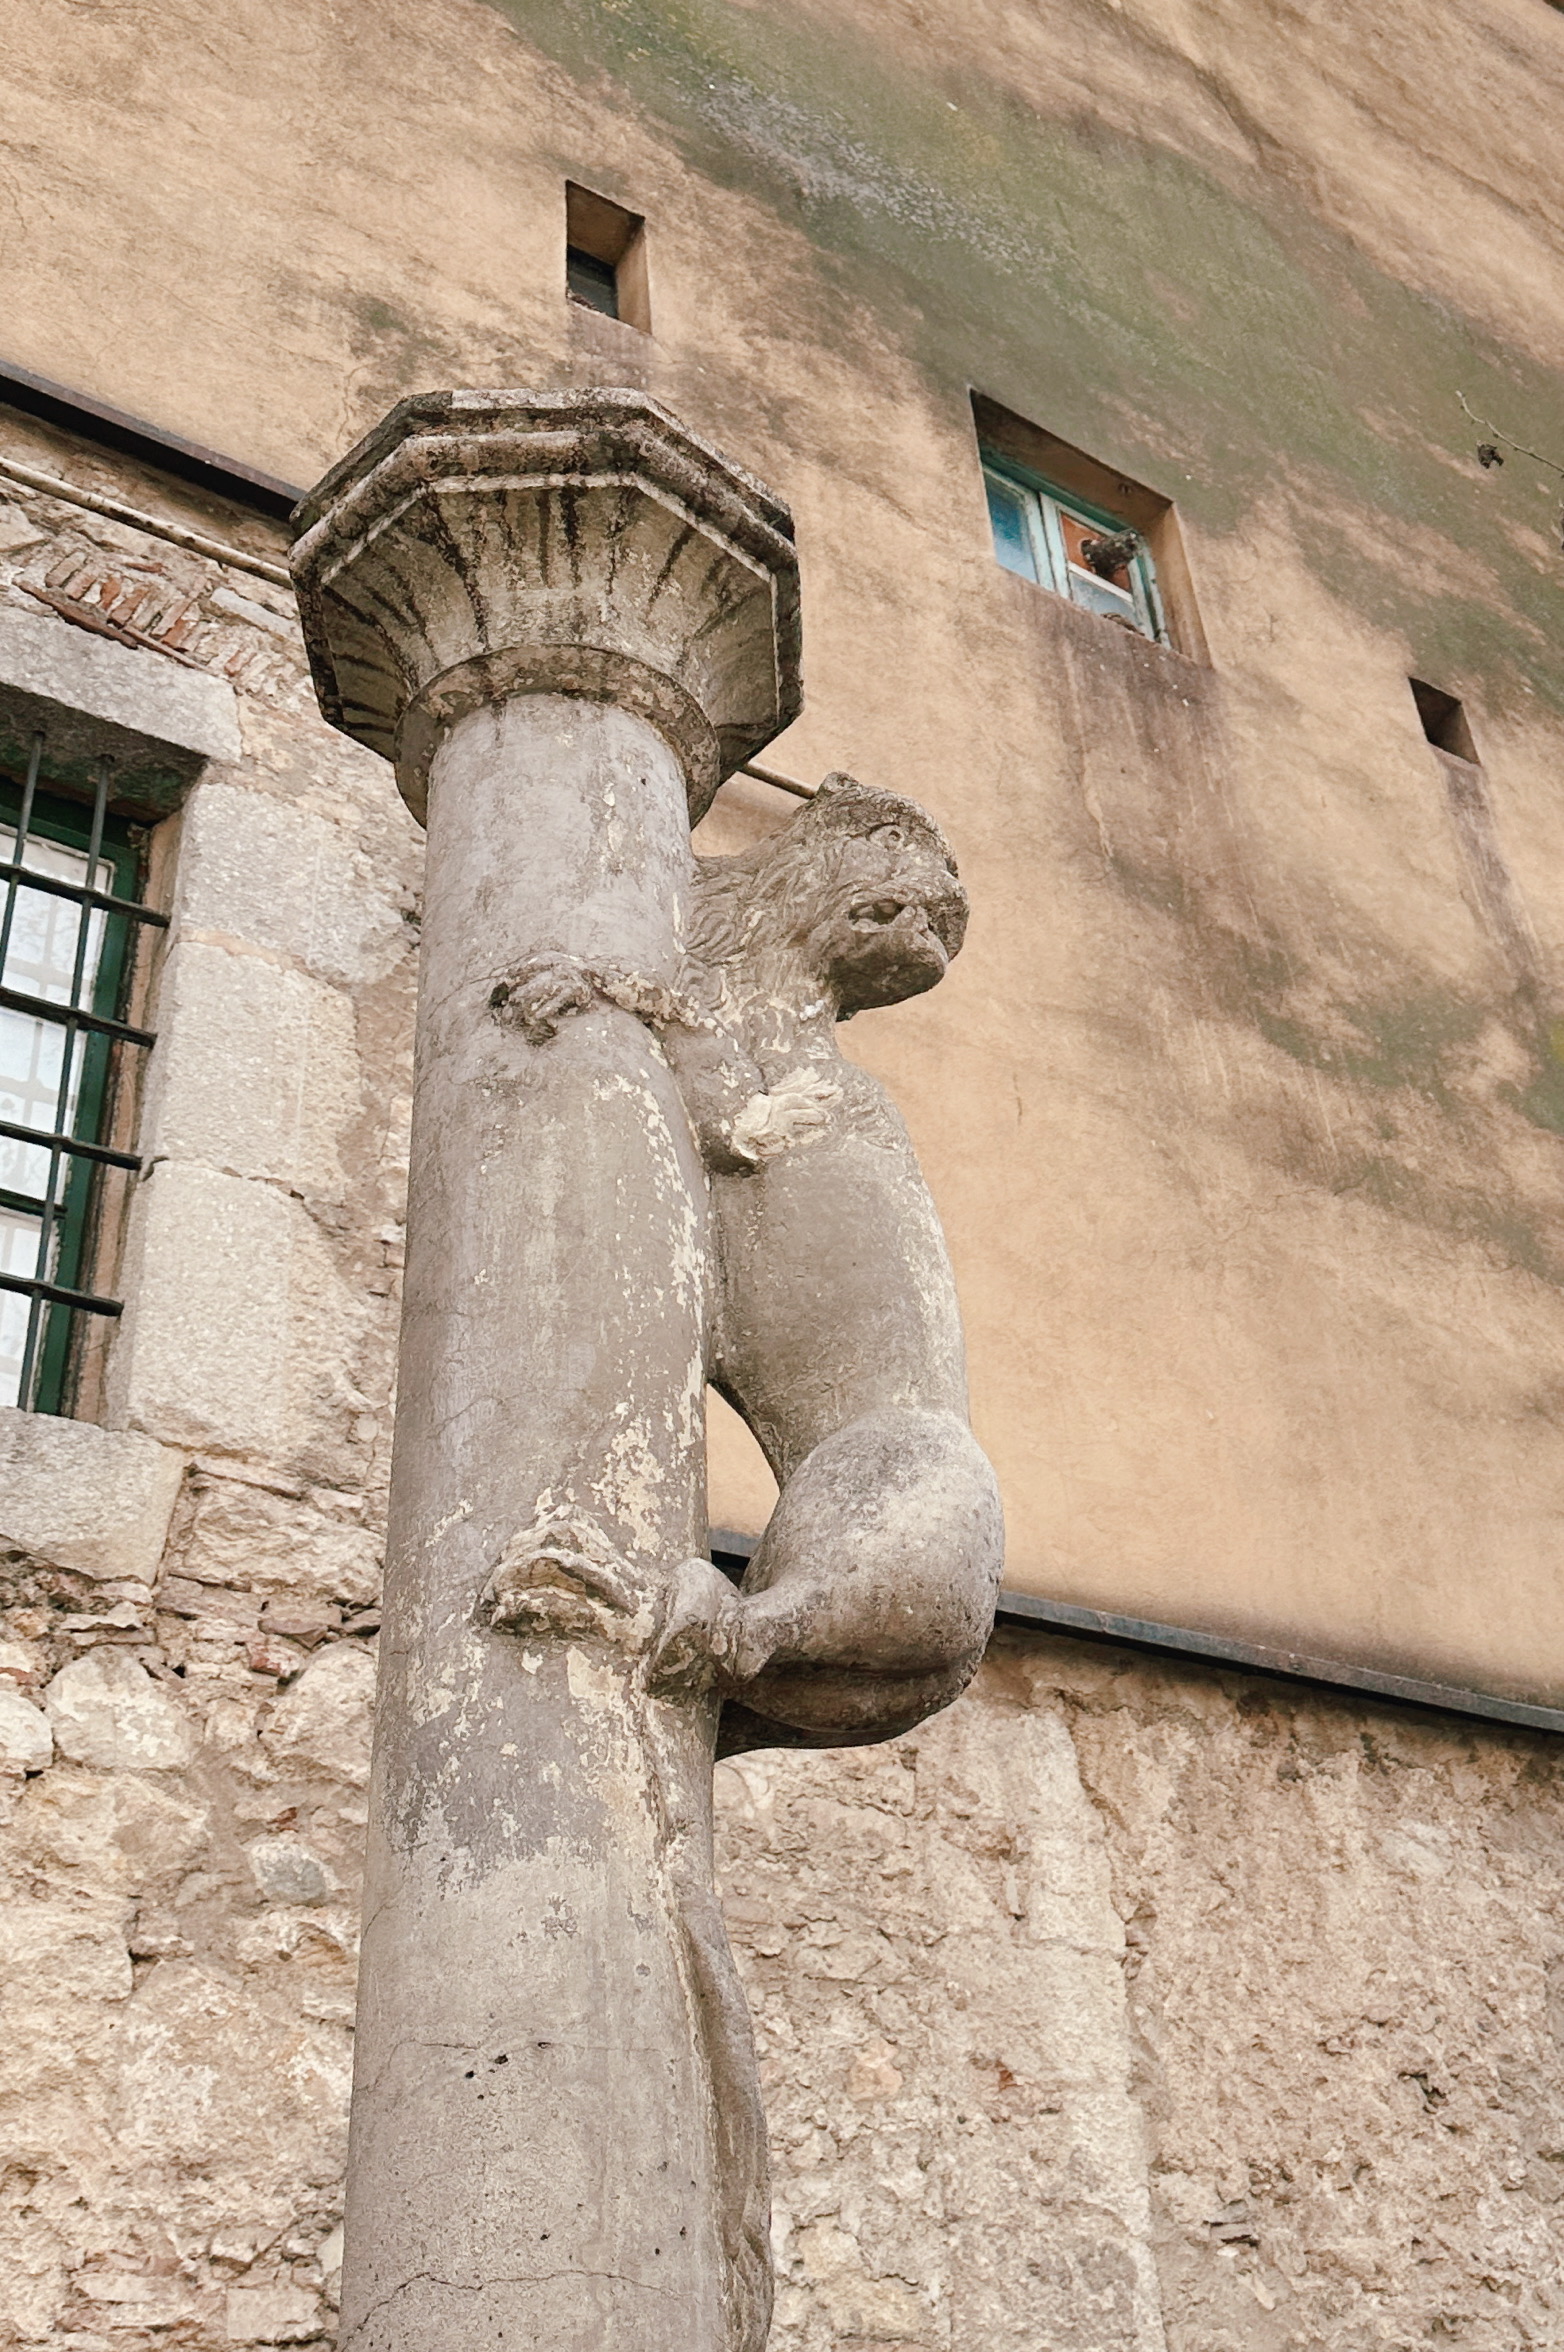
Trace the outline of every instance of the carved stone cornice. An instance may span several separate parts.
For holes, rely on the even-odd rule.
[[[800,708],[798,567],[787,508],[642,393],[613,389],[545,392],[443,392],[407,399],[331,471],[296,511],[292,564],[319,703],[331,723],[394,762],[409,807],[423,817],[430,761],[447,724],[469,711],[523,692],[557,692],[612,702],[647,718],[675,748],[686,770],[693,823],[721,781],[790,722]]]

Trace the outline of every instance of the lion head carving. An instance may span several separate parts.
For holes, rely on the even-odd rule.
[[[725,992],[743,997],[813,993],[833,1000],[838,1019],[904,999],[935,986],[962,945],[969,905],[948,845],[936,825],[916,803],[835,773],[782,831],[736,857],[700,860],[688,953],[692,966],[724,980]]]

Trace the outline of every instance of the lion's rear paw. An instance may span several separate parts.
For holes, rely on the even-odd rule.
[[[651,1688],[661,1696],[674,1697],[725,1687],[743,1672],[742,1603],[725,1576],[708,1561],[690,1558],[674,1572],[650,1669]]]

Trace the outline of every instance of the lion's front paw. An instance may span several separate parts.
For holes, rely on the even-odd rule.
[[[756,1165],[820,1134],[828,1123],[830,1106],[841,1098],[841,1086],[822,1073],[805,1065],[786,1071],[768,1091],[750,1097],[732,1122],[732,1142],[736,1151]]]
[[[654,1618],[652,1589],[637,1577],[592,1523],[579,1515],[557,1514],[536,1521],[509,1542],[480,1596],[479,1610],[493,1629],[518,1634],[594,1635],[633,1648],[650,1640]]]
[[[519,1029],[532,1045],[541,1046],[552,1041],[563,1018],[590,1008],[598,993],[594,976],[576,958],[552,951],[529,959],[496,983],[489,996],[489,1006],[496,1018]]]

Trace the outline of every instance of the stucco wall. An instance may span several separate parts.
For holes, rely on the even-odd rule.
[[[13,357],[304,482],[405,391],[443,382],[641,381],[793,502],[804,571],[808,708],[773,756],[808,778],[839,764],[927,801],[957,842],[977,909],[967,953],[937,997],[852,1031],[906,1107],[950,1231],[971,1330],[976,1414],[1010,1501],[1013,1580],[1059,1596],[1522,1695],[1564,1696],[1558,1517],[1564,891],[1554,813],[1564,608],[1549,485],[1521,459],[1485,474],[1456,393],[1546,446],[1557,414],[1559,226],[1544,165],[1564,73],[1564,15],[1536,0],[1382,10],[1100,0],[933,11],[877,0],[756,5],[442,0],[416,10],[227,6],[193,21],[157,0],[127,18],[50,1],[15,14],[10,134],[22,147],[0,259]],[[1000,571],[987,540],[968,399],[972,386],[1178,502],[1211,664],[1152,648]],[[647,214],[652,335],[566,305],[562,252],[567,175]],[[1459,816],[1407,692],[1413,673],[1466,699],[1486,792]]]

